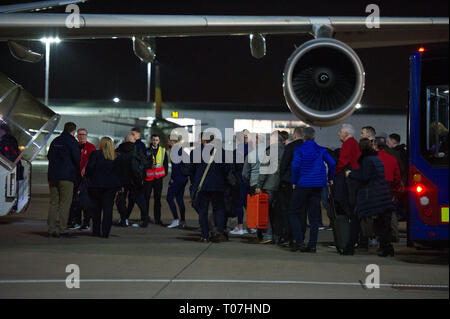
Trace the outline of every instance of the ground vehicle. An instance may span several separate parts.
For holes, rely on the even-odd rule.
[[[449,232],[449,157],[448,135],[449,119],[448,53],[448,48],[428,51],[423,49],[413,53],[410,58],[410,97],[408,130],[409,168],[409,209],[408,234],[409,242],[448,246]]]

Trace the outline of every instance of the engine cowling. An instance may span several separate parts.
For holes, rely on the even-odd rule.
[[[286,63],[283,76],[283,90],[288,107],[298,118],[312,125],[321,126],[329,126],[340,122],[352,114],[361,99],[364,90],[365,76],[364,68],[357,54],[346,44],[332,38],[320,38],[306,42],[295,50]]]

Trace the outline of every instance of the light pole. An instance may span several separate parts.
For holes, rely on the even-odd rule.
[[[57,37],[45,37],[40,39],[41,43],[45,43],[46,49],[46,57],[45,78],[45,91],[44,104],[48,106],[49,85],[49,79],[50,59],[50,44],[55,43],[59,43],[62,41]]]
[[[151,77],[151,69],[152,65],[151,63],[147,63],[147,103],[150,103],[150,95]]]

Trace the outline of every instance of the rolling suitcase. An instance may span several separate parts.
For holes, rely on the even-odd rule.
[[[264,193],[260,193],[252,196],[250,195],[247,196],[247,227],[250,229],[261,229],[263,230],[268,229],[269,201],[269,195]]]
[[[342,254],[344,250],[347,246],[350,240],[350,223],[349,219],[347,215],[341,215],[336,213],[336,208],[334,198],[330,187],[328,187],[328,195],[330,208],[331,212],[333,233],[336,248],[339,253]]]

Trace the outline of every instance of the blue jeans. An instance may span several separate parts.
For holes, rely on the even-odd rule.
[[[177,208],[175,204],[175,199],[177,203],[180,213],[181,221],[185,221],[185,214],[184,195],[185,187],[188,181],[186,180],[179,181],[175,179],[169,185],[167,194],[166,198],[174,219],[178,219],[179,217],[177,212]]]
[[[293,238],[298,246],[304,244],[305,235],[303,229],[305,229],[301,223],[301,208],[305,206],[307,211],[310,224],[310,235],[308,247],[312,248],[316,248],[318,237],[318,227],[319,227],[321,211],[320,204],[322,188],[320,187],[316,187],[312,188],[296,188],[293,192],[288,213],[290,224],[292,228]]]
[[[225,220],[224,193],[222,192],[217,192],[201,191],[198,195],[198,206],[196,210],[199,215],[199,220],[202,234],[202,238],[209,238],[208,213],[208,207],[211,202],[216,220],[217,232],[224,232]]]

